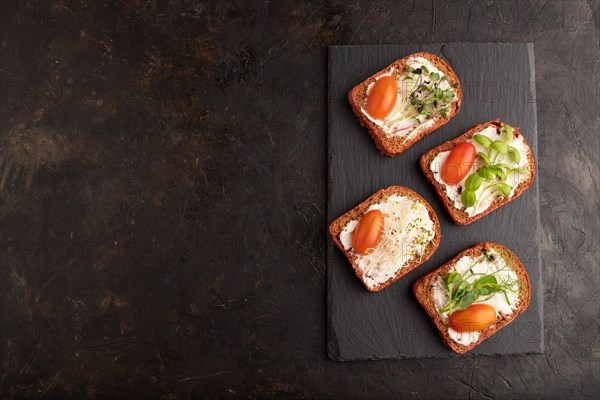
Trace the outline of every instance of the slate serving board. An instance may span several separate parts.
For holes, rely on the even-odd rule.
[[[414,190],[421,195],[432,205],[440,220],[442,232],[441,244],[430,260],[393,285],[378,293],[368,293],[355,275],[347,259],[329,237],[327,254],[328,314],[328,356],[335,361],[455,356],[443,344],[434,326],[412,295],[411,286],[415,280],[448,260],[464,249],[482,241],[494,241],[505,245],[516,253],[524,265],[531,280],[532,296],[528,309],[509,325],[474,349],[469,354],[543,353],[542,284],[540,249],[539,189],[537,179],[519,198],[468,226],[458,226],[453,223],[418,166],[418,159],[427,150],[457,136],[476,124],[497,118],[519,127],[530,145],[537,162],[537,133],[533,44],[492,44],[451,43],[447,44],[413,45],[339,46],[329,47],[328,110],[328,224],[379,189],[391,185],[402,185]],[[460,113],[443,127],[432,133],[395,158],[380,155],[366,129],[360,126],[347,101],[347,93],[356,84],[398,59],[418,51],[431,52],[447,60],[457,74],[463,86],[463,103]]]

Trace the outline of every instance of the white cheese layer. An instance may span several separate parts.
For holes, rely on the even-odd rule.
[[[455,185],[448,185],[442,180],[441,173],[442,167],[451,151],[446,151],[438,154],[431,162],[430,168],[436,181],[443,185],[447,196],[453,201],[455,207],[460,210],[464,210],[470,218],[485,211],[497,197],[502,195],[498,191],[494,191],[492,195],[487,196],[492,189],[488,190],[482,199],[482,194],[486,186],[482,185],[476,192],[477,202],[471,207],[465,208],[461,199],[461,194],[467,177],[481,167],[485,163],[478,156],[472,168],[462,181]],[[515,148],[520,154],[520,161],[518,166],[528,171],[528,154],[527,145],[522,135],[516,137],[510,145]],[[505,182],[513,188],[510,197],[514,196],[514,188],[522,181],[527,179],[528,175],[517,172],[513,172]],[[498,135],[497,130],[495,126],[490,126],[477,133],[486,136],[492,140],[500,140],[502,135]],[[512,167],[517,167],[516,163],[509,161],[508,156],[500,154],[496,162],[506,164]],[[473,139],[468,140],[473,144],[478,152],[486,152],[485,148]]]
[[[377,119],[370,116],[365,108],[361,107],[362,112],[368,119],[381,128],[384,132],[390,136],[398,136],[402,137],[416,134],[431,127],[442,116],[438,115],[428,120],[416,120],[412,118],[395,121],[401,114],[407,103],[409,95],[415,90],[415,82],[402,80],[407,76],[406,70],[396,78],[398,89],[398,97],[394,108],[386,118],[382,119]],[[414,57],[407,60],[407,65],[412,68],[419,68],[424,65],[429,71],[429,73],[423,72],[423,78],[428,77],[430,73],[434,72],[442,76],[447,75],[438,69],[428,60],[422,57]],[[440,81],[439,87],[444,90],[449,89],[455,93],[448,80]],[[389,71],[379,76],[392,76],[395,70],[394,67]],[[374,81],[367,86],[367,97],[370,92],[376,81]],[[457,101],[457,96],[451,100],[451,103]]]
[[[384,228],[382,236],[378,245],[373,252],[365,256],[358,255],[352,249],[352,236],[359,220],[350,221],[341,232],[339,238],[344,248],[351,251],[355,255],[358,268],[363,272],[365,283],[370,287],[375,287],[393,277],[410,261],[421,256],[429,243],[435,236],[434,223],[430,217],[427,208],[419,201],[397,195],[392,195],[381,202],[370,206],[368,211],[376,209],[380,210],[384,216]]]
[[[487,304],[493,307],[496,311],[497,317],[500,313],[505,316],[512,314],[516,310],[519,299],[518,283],[517,282],[518,276],[513,270],[506,266],[506,262],[503,259],[495,250],[491,250],[489,254],[495,256],[493,261],[484,258],[473,267],[466,280],[470,283],[480,278],[485,275],[494,274],[498,283],[511,281],[515,282],[511,291],[507,291],[507,294],[502,293],[495,293],[491,298],[484,301],[477,301],[473,304]],[[433,284],[433,298],[435,305],[438,310],[445,306],[449,298],[449,295],[443,283],[442,277],[438,277]],[[449,327],[448,330],[449,336],[458,343],[465,345],[476,342],[479,338],[479,332],[458,332]],[[464,274],[478,258],[473,258],[468,256],[464,256],[458,260],[456,264],[448,272],[457,272]],[[442,320],[447,321],[450,316],[446,313],[440,313]]]
[[[460,344],[466,346],[470,344],[478,341],[480,336],[480,331],[464,332],[459,332],[449,327],[448,330],[448,334],[451,339]]]

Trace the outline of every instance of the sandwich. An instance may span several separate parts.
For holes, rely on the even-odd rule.
[[[420,196],[410,189],[399,186],[390,186],[375,193],[367,199],[331,223],[329,230],[334,243],[346,256],[357,276],[368,290],[374,292],[384,289],[429,259],[438,247],[441,237],[440,224],[432,207]]]
[[[381,154],[394,157],[403,152],[423,137],[445,124],[460,111],[462,99],[462,90],[458,78],[448,63],[436,55],[424,52],[409,55],[397,61],[355,86],[348,94],[349,102],[361,125],[367,128]]]
[[[420,168],[434,188],[454,222],[461,225],[466,225],[488,214],[503,205],[515,199],[532,184],[535,174],[535,165],[532,151],[519,129],[498,120],[494,120],[477,125],[456,138],[434,148],[423,155],[420,159]]]
[[[531,288],[527,272],[515,254],[500,244],[488,242],[482,242],[462,252],[448,262],[413,283],[413,293],[434,323],[445,344],[456,353],[464,353],[470,350],[511,322],[529,306],[531,292]]]

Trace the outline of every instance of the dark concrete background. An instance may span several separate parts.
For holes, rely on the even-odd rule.
[[[600,394],[599,275],[599,142],[598,135],[599,7],[597,1],[495,2],[312,2],[306,1],[236,2],[59,0],[55,1],[1,1],[1,139],[0,398],[260,398],[269,397],[320,398],[594,398]],[[327,46],[336,44],[425,43],[447,41],[534,42],[536,58],[546,354],[540,355],[459,359],[334,363],[326,357],[325,256],[326,230],[326,118]]]

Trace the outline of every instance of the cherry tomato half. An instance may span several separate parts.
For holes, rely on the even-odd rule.
[[[442,167],[441,176],[443,181],[448,184],[453,185],[457,184],[467,175],[473,164],[477,154],[475,146],[472,143],[464,142],[457,145],[450,153],[446,159]]]
[[[368,112],[373,118],[382,119],[389,115],[395,105],[398,94],[398,90],[396,80],[390,76],[383,76],[376,81],[369,93],[367,101],[367,108]]]
[[[456,311],[450,316],[449,320],[451,328],[459,332],[480,331],[484,330],[496,321],[496,313],[493,307],[487,304],[474,304],[461,311]]]
[[[384,216],[382,212],[378,210],[371,210],[364,215],[360,220],[353,234],[352,241],[352,246],[355,252],[363,256],[371,253],[377,246],[382,236],[384,223]]]

